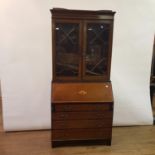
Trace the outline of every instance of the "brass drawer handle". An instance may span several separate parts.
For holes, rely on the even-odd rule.
[[[84,90],[81,90],[77,93],[80,95],[86,95],[88,93]]]

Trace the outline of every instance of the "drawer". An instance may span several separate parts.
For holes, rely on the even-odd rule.
[[[52,119],[55,120],[74,120],[89,119],[99,119],[108,118],[112,118],[112,111],[106,111],[102,112],[98,111],[96,113],[96,111],[94,112],[53,112],[52,115]]]
[[[110,128],[106,128],[104,129],[74,129],[68,130],[70,129],[60,130],[52,130],[52,140],[75,140],[96,139],[111,139],[111,133],[112,129]]]
[[[70,112],[77,111],[105,111],[109,110],[112,111],[113,109],[113,103],[111,102],[109,103],[79,103],[81,104],[77,103],[72,103],[68,104],[70,103],[66,104],[68,103],[62,104],[53,104],[53,108],[52,110],[56,112],[62,111],[66,112],[64,111],[72,111]]]
[[[74,120],[58,121],[52,121],[52,129],[73,129],[88,128],[98,128],[111,127],[112,125],[112,119],[103,119],[101,120]]]

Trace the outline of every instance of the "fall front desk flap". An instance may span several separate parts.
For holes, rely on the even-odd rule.
[[[54,103],[71,102],[108,102],[113,102],[113,100],[112,87],[110,82],[105,82],[107,83],[52,83],[52,102]]]

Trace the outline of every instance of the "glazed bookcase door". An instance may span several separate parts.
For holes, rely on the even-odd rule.
[[[54,31],[53,38],[53,42],[54,48],[53,46],[54,51],[53,54],[54,54],[53,58],[54,63],[53,70],[54,80],[66,80],[64,81],[72,80],[80,80],[81,74],[80,76],[81,70],[81,47],[80,39],[81,37],[81,25],[80,21],[59,20],[55,20],[54,22],[53,20],[53,33]]]
[[[112,25],[111,21],[86,21],[84,24],[85,33],[84,40],[85,43],[84,44],[83,71],[83,79],[86,80],[94,80],[96,81],[111,80],[109,79],[110,75],[110,68],[111,54],[112,34]]]

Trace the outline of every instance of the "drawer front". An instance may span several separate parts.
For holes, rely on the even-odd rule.
[[[111,127],[112,125],[112,119],[103,119],[101,120],[74,120],[58,121],[52,121],[52,129],[73,129],[88,128],[98,128]]]
[[[111,139],[111,133],[112,129],[110,128],[107,128],[103,129],[76,129],[66,130],[68,129],[64,130],[52,130],[52,139],[55,140],[77,140],[92,139]]]
[[[52,115],[52,119],[55,120],[74,120],[89,119],[101,119],[108,118],[112,118],[112,111],[106,111],[102,112],[98,111],[96,112],[53,112]]]
[[[63,112],[68,111],[72,112],[73,111],[105,111],[109,110],[112,111],[113,109],[113,104],[112,102],[110,103],[88,103],[90,104],[86,103],[77,104],[79,103],[62,104],[53,104],[53,111],[57,112],[61,111]]]

